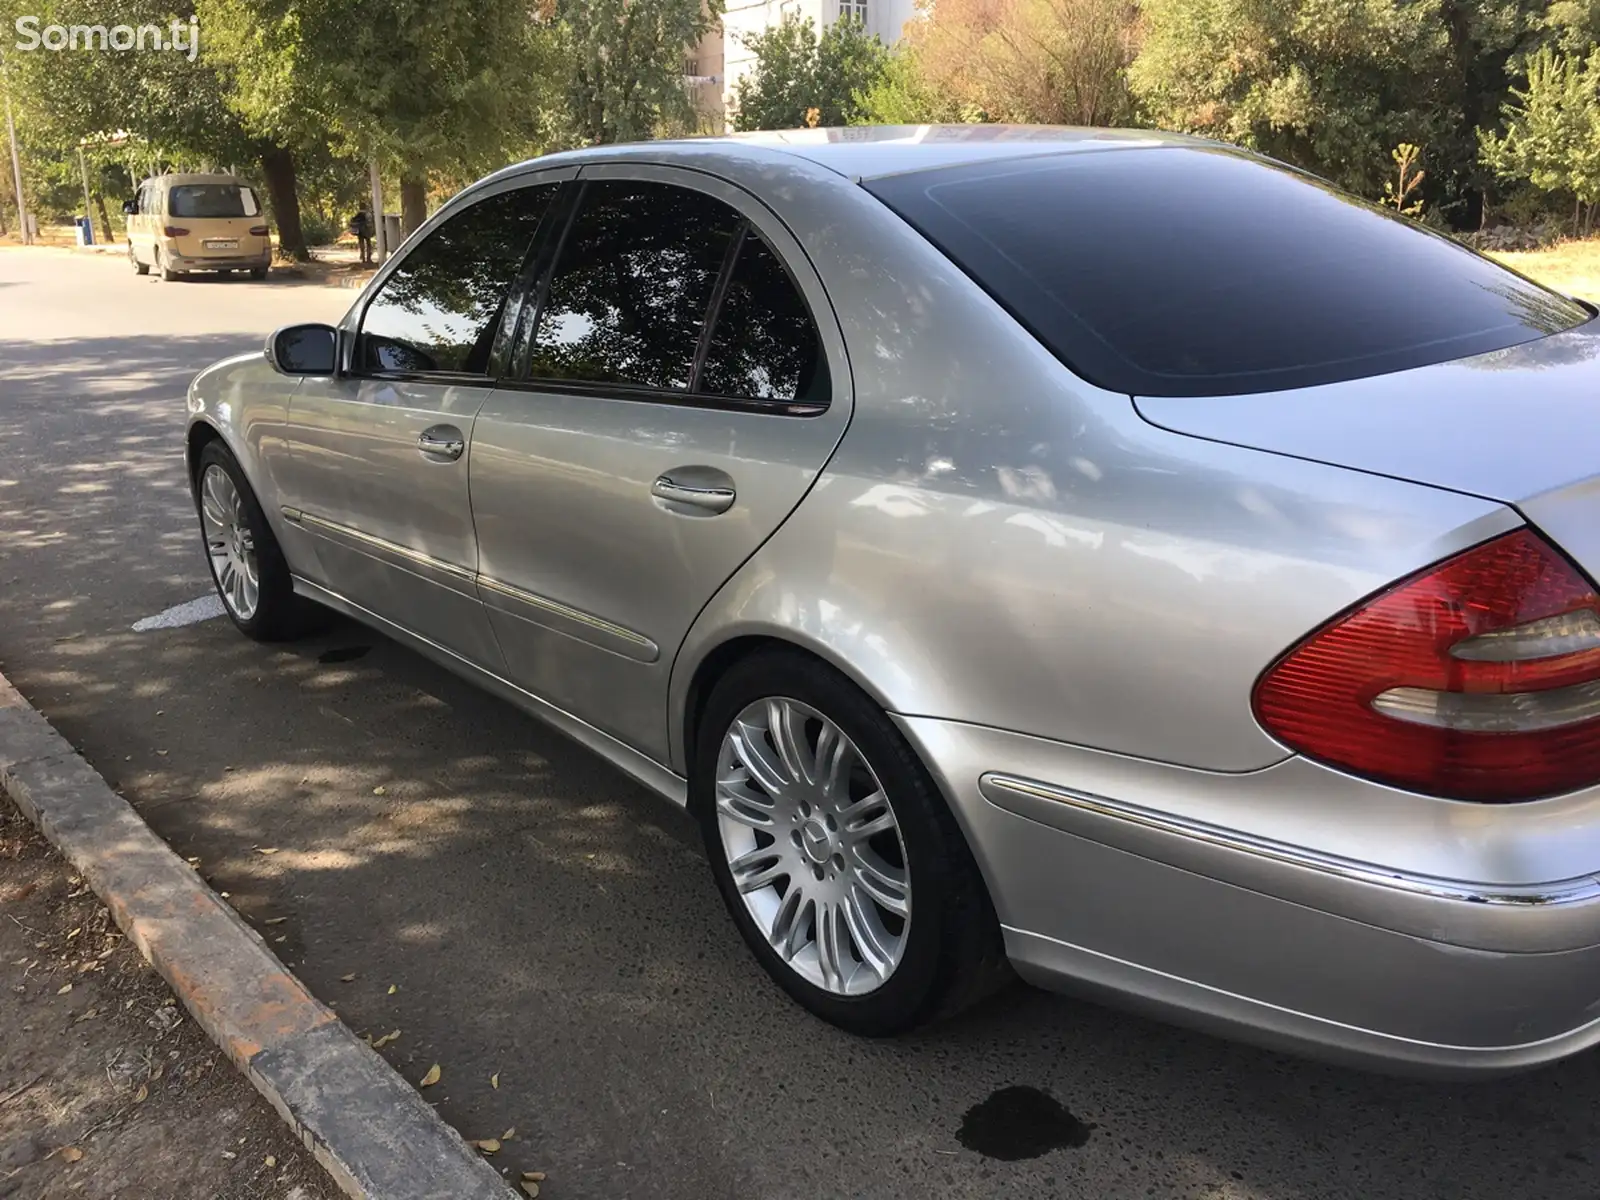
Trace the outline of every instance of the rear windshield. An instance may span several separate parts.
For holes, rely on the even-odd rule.
[[[1169,146],[1079,153],[919,172],[868,181],[865,186],[926,236],[1081,376],[1106,389],[1150,396],[1226,395],[1304,387],[1400,370],[1517,345],[1584,323],[1590,312],[1459,245],[1300,173],[1226,150]]]
[[[202,218],[249,217],[257,215],[259,211],[254,194],[250,188],[231,184],[198,184],[171,187],[168,199],[168,215],[173,217]]]

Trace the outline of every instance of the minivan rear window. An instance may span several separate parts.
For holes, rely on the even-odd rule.
[[[168,199],[168,215],[173,217],[204,218],[252,217],[258,215],[259,209],[253,191],[247,187],[229,184],[194,184],[171,187]]]
[[[1591,311],[1453,242],[1294,170],[1222,148],[1167,146],[1070,153],[916,172],[866,181],[864,186],[926,236],[1080,376],[1105,389],[1149,396],[1208,396],[1291,389],[1385,373],[1514,346],[1589,321]]]

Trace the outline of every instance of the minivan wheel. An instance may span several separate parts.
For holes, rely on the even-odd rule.
[[[869,1036],[893,1035],[960,1011],[1010,978],[992,905],[962,833],[926,771],[897,729],[871,699],[835,671],[803,655],[769,651],[739,662],[718,682],[707,701],[690,781],[691,800],[719,889],[745,941],[774,980],[810,1012],[848,1031]]]
[[[254,280],[261,281],[267,279],[269,267],[264,266],[249,269],[249,277]]]
[[[150,269],[148,265],[139,260],[133,244],[130,239],[128,246],[128,255],[130,263],[137,275],[142,276],[148,275]]]
[[[180,273],[171,268],[161,254],[161,250],[158,246],[154,252],[154,261],[162,282],[173,282],[179,278]]]
[[[276,641],[292,638],[304,630],[313,606],[294,594],[288,565],[258,502],[233,455],[221,441],[212,441],[201,452],[197,466],[196,501],[208,563],[215,586],[229,616],[242,632],[259,641]]]

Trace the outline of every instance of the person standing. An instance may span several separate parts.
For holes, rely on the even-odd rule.
[[[363,265],[371,264],[373,260],[373,225],[371,217],[364,208],[358,210],[350,222],[350,232],[357,236],[360,252],[360,260]]]

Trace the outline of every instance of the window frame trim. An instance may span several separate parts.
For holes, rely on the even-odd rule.
[[[758,196],[723,176],[679,164],[631,160],[584,164],[574,172],[578,198],[568,213],[558,243],[536,282],[537,302],[529,312],[526,330],[519,329],[510,372],[497,382],[501,388],[541,394],[567,394],[686,407],[809,418],[827,413],[835,405],[836,394],[824,405],[790,400],[769,400],[601,381],[536,378],[530,374],[534,334],[543,315],[550,282],[566,237],[581,208],[582,194],[590,182],[649,182],[688,189],[730,206],[742,219],[734,240],[741,249],[752,229],[781,265],[805,308],[827,366],[831,388],[836,392],[842,379],[849,380],[848,354],[841,335],[836,349],[824,334],[815,299],[791,261],[790,243],[798,253],[836,330],[838,319],[821,281],[794,232]],[[727,255],[710,301],[697,346],[703,341],[709,354],[709,339],[738,255]],[[691,376],[691,389],[700,381]]]
[[[360,381],[386,381],[494,388],[505,378],[506,362],[496,362],[496,353],[504,349],[504,325],[515,301],[525,294],[526,275],[544,240],[546,227],[579,170],[576,166],[564,166],[491,178],[458,194],[406,239],[398,253],[391,254],[338,325],[340,346],[335,377]],[[369,308],[394,274],[441,225],[478,203],[506,193],[548,184],[557,184],[557,190],[543,216],[508,287],[505,305],[498,317],[490,354],[490,372],[482,375],[447,371],[370,371],[357,369],[359,342]]]

